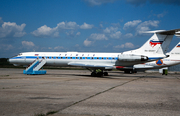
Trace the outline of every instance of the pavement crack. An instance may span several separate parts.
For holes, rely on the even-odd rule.
[[[116,88],[124,85],[137,80],[141,78],[142,77],[137,77],[139,78],[133,79],[131,80],[118,85],[114,86],[102,91],[90,96],[79,101],[75,102],[72,104],[66,107],[59,110],[58,112],[60,112],[68,108],[80,103],[92,98],[99,95],[109,91]]]

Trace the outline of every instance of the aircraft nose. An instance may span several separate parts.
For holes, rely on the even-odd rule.
[[[7,60],[9,64],[10,62],[11,64],[10,58]]]
[[[8,61],[11,65],[12,62],[12,59],[10,58],[9,57]]]

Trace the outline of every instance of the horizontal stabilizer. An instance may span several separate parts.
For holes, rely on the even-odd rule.
[[[178,32],[176,32],[175,36],[180,36],[180,31]]]
[[[180,35],[180,31],[179,33],[180,29],[175,29],[173,30],[166,30],[168,31],[164,30],[160,30],[152,31],[147,31],[143,33],[155,33],[165,35],[173,35],[177,34]]]

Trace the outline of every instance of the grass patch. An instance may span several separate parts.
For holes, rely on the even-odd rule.
[[[50,111],[45,114],[47,115],[45,116],[50,115],[57,113],[59,111]]]
[[[33,116],[46,116],[54,114],[58,112],[59,111],[50,111],[46,113],[47,114],[41,113],[36,114]]]

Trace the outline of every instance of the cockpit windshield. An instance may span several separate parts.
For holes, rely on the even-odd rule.
[[[21,53],[12,57],[10,58],[21,56],[23,54]]]

